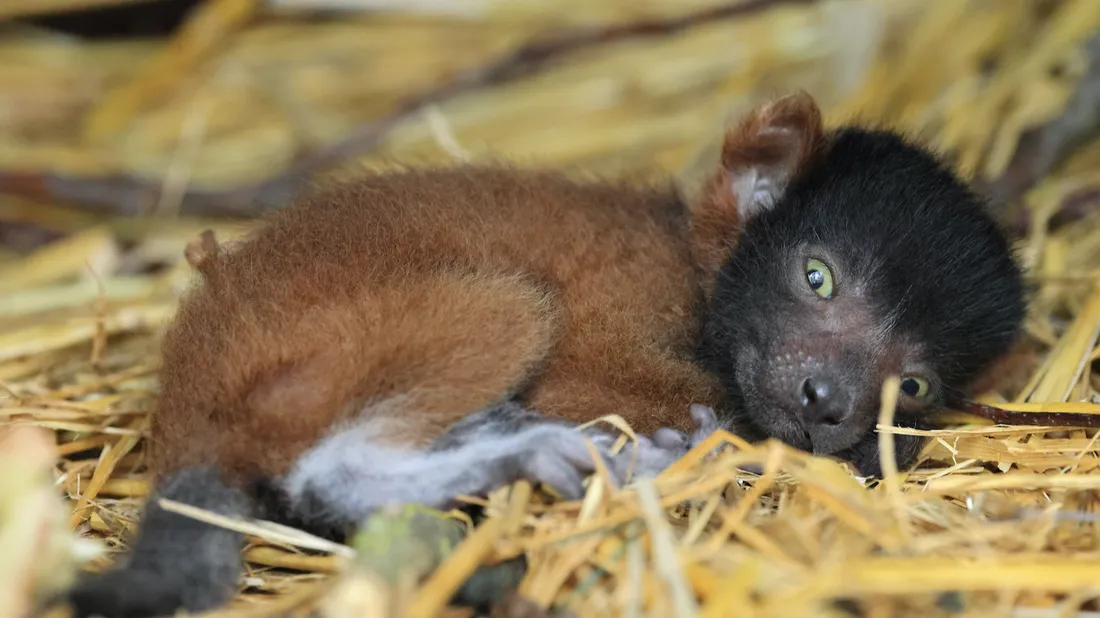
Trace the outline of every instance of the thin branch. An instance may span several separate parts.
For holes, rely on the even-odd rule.
[[[1100,427],[1100,415],[1094,414],[1081,414],[1066,412],[1022,412],[1012,411],[967,399],[962,399],[949,406],[954,410],[989,420],[997,424],[1017,426],[1031,426],[1081,428],[1091,428]]]
[[[255,214],[258,210],[275,209],[284,206],[313,174],[377,147],[397,127],[428,107],[467,92],[504,83],[542,71],[562,57],[578,51],[629,39],[665,36],[706,23],[748,15],[783,5],[810,4],[816,0],[744,0],[669,19],[650,19],[604,27],[575,29],[527,44],[485,65],[465,71],[439,86],[409,97],[388,114],[353,131],[343,139],[305,154],[276,176],[260,183],[219,191],[189,190],[180,197],[180,213],[206,216]],[[76,204],[95,210],[127,215],[140,213],[160,200],[160,182],[126,175],[103,177],[78,177],[42,172],[0,171],[0,193],[56,202]]]

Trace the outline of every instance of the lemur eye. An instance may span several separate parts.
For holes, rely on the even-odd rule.
[[[900,390],[906,395],[913,398],[922,398],[926,396],[928,392],[928,382],[918,377],[906,377],[901,381]]]
[[[828,266],[820,260],[811,258],[807,261],[805,269],[806,278],[810,286],[820,297],[828,299],[833,295],[834,284],[833,283],[833,276]]]

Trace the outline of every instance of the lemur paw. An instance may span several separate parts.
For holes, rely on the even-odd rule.
[[[616,486],[621,486],[632,478],[642,476],[655,476],[687,451],[688,438],[681,433],[670,430],[652,438],[639,435],[637,441],[630,441],[617,453],[611,452],[617,436],[613,433],[595,429],[581,431],[562,425],[548,424],[528,430],[523,451],[507,458],[508,476],[514,480],[522,479],[550,485],[566,499],[578,499],[584,495],[584,479],[595,472],[596,465],[586,442],[591,441]]]
[[[691,409],[691,416],[696,428],[692,435],[690,447],[694,448],[703,442],[721,427],[713,408],[700,404],[692,404]],[[763,467],[755,464],[744,464],[739,467],[744,471],[759,475],[763,474]],[[711,450],[707,455],[713,455],[723,447],[719,446]]]
[[[565,499],[578,499],[584,495],[584,479],[596,471],[596,464],[586,444],[586,435],[569,427],[553,424],[546,424],[526,431],[525,448],[506,459],[505,465],[509,468],[507,475],[512,480],[522,479],[551,486]],[[611,456],[598,440],[594,440],[598,452],[607,462]]]
[[[601,433],[591,436],[594,442],[603,454],[616,483],[620,485],[638,477],[651,477],[657,475],[686,452],[686,436],[679,432],[670,429],[666,431],[660,429],[652,438],[642,435],[637,435],[636,440],[629,440],[616,454],[611,454],[611,448],[618,436],[608,433]]]
[[[690,408],[691,419],[695,427],[690,436],[681,431],[670,428],[661,428],[654,433],[653,440],[660,447],[671,450],[682,449],[685,453],[702,442],[718,429],[719,425],[716,414],[711,407],[700,404],[693,404]]]
[[[636,440],[631,440],[617,453],[612,452],[619,433],[594,427],[579,431],[569,423],[547,419],[532,411],[513,406],[495,409],[462,422],[470,427],[456,425],[436,448],[453,448],[467,438],[462,432],[490,421],[501,423],[508,419],[512,426],[526,424],[518,432],[519,441],[512,444],[515,451],[498,460],[498,474],[507,482],[522,479],[551,486],[566,499],[577,499],[584,495],[583,480],[597,469],[587,445],[589,439],[605,464],[613,482],[619,487],[634,478],[656,476],[716,430],[719,425],[714,410],[705,406],[692,406],[690,411],[694,429],[690,435],[672,428],[660,428],[651,436],[638,435]]]
[[[633,457],[634,476],[648,477],[655,476],[684,455],[716,430],[719,426],[715,412],[707,406],[693,405],[690,410],[692,421],[695,427],[690,436],[679,430],[667,427],[658,429],[651,437],[637,436],[637,457],[634,456],[634,443],[629,443],[614,459],[623,477]]]

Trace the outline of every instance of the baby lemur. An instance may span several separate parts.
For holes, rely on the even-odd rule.
[[[628,471],[654,475],[718,425],[753,439],[775,437],[803,449],[844,458],[869,475],[879,472],[875,424],[884,377],[902,375],[898,423],[916,424],[922,412],[972,381],[1013,343],[1024,313],[1022,282],[1008,243],[976,197],[929,152],[890,132],[850,127],[825,132],[816,102],[801,93],[758,106],[726,135],[718,167],[690,201],[671,188],[571,180],[556,172],[485,165],[384,173],[304,196],[235,246],[220,246],[209,234],[188,252],[203,281],[185,297],[163,341],[160,402],[151,433],[158,496],[231,515],[262,514],[318,531],[350,527],[384,504],[410,502],[445,508],[460,494],[478,494],[521,478],[549,484],[570,499],[582,493],[582,479],[594,469],[585,440],[591,439],[619,483]],[[79,616],[133,617],[216,607],[232,596],[241,566],[239,535],[167,512],[150,501],[129,558],[120,568],[82,582],[70,595]],[[612,430],[575,426],[606,414],[620,414],[642,435],[636,447],[612,455]],[[900,464],[912,463],[920,442],[898,437]]]

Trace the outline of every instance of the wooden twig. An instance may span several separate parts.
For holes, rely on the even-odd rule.
[[[1012,411],[967,399],[959,399],[951,404],[950,408],[959,412],[986,419],[997,424],[1019,426],[1029,426],[1087,428],[1100,427],[1100,415],[1094,414],[1081,414],[1069,412],[1026,412]]]
[[[441,85],[407,98],[386,115],[351,132],[343,139],[306,153],[281,173],[263,182],[220,191],[189,190],[177,197],[181,213],[204,216],[247,215],[284,206],[314,173],[376,148],[394,129],[430,106],[475,89],[493,86],[537,73],[562,57],[578,51],[627,39],[664,36],[707,23],[751,14],[782,5],[809,4],[816,0],[742,0],[667,19],[650,19],[603,27],[573,29],[529,43],[486,64],[460,73]],[[157,203],[162,190],[160,180],[123,175],[104,177],[77,177],[42,171],[0,170],[0,193],[59,203],[68,203],[115,214],[134,215]]]

